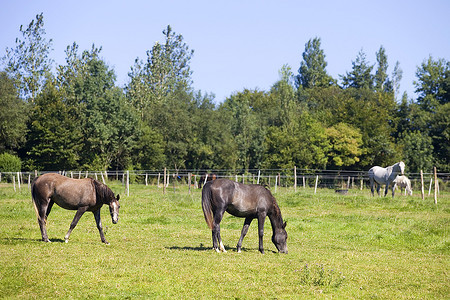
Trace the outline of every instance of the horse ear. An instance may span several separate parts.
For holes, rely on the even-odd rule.
[[[287,221],[285,222],[284,223],[282,227],[284,230],[287,224]]]
[[[119,193],[118,195],[117,193],[117,201],[119,201],[120,197]]]

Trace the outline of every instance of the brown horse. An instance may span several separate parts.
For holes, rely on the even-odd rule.
[[[73,179],[54,173],[48,173],[34,179],[31,187],[32,198],[39,224],[43,241],[50,242],[47,235],[46,222],[49,214],[54,203],[65,209],[72,210],[77,210],[75,216],[65,237],[65,242],[69,242],[69,237],[79,220],[86,211],[93,212],[102,243],[109,244],[106,240],[103,231],[100,216],[100,210],[104,203],[109,205],[110,213],[114,225],[118,222],[119,207],[119,194],[116,198],[110,188],[96,180],[90,178],[80,179]]]
[[[237,251],[241,252],[242,242],[253,219],[258,218],[259,248],[260,253],[264,253],[263,245],[264,223],[266,215],[271,222],[273,232],[272,241],[280,253],[287,253],[287,234],[285,229],[286,225],[282,218],[280,210],[275,199],[269,190],[260,185],[248,185],[239,183],[226,179],[216,179],[205,184],[202,191],[202,207],[204,214],[205,220],[212,232],[213,247],[217,252],[221,251],[226,252],[220,236],[220,223],[226,211],[234,216],[245,218],[244,225],[237,246]]]

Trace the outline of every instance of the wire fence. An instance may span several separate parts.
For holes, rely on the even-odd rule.
[[[156,185],[162,187],[171,185],[175,186],[188,185],[193,188],[199,188],[208,178],[227,178],[238,182],[265,185],[271,187],[316,188],[324,188],[340,190],[353,189],[363,189],[369,187],[368,171],[325,170],[292,168],[294,169],[254,169],[245,171],[227,170],[205,170],[201,169],[191,170],[164,169],[156,170],[132,170],[100,171],[82,171],[78,170],[66,171],[44,171],[22,172],[0,172],[0,183],[13,183],[20,189],[22,184],[30,186],[33,179],[45,173],[58,173],[74,179],[93,178],[106,183],[113,181],[120,181],[125,185],[133,184]],[[435,173],[409,173],[405,174],[411,180],[412,188],[417,190],[422,188],[422,177],[425,186],[431,188],[434,183]],[[436,176],[441,192],[449,189],[448,183],[450,178],[450,173],[441,173],[437,172]]]

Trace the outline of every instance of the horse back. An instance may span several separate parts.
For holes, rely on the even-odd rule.
[[[38,197],[43,200],[50,199],[54,201],[59,206],[66,209],[75,210],[82,206],[94,206],[96,203],[95,191],[92,183],[92,179],[88,178],[82,179],[73,179],[54,173],[48,173],[38,177],[34,182],[33,189]]]
[[[262,211],[266,212],[272,208],[274,199],[269,190],[260,185],[238,183],[227,179],[217,179],[211,183],[213,197],[218,204],[223,203],[225,210],[232,215],[239,217],[257,216]]]

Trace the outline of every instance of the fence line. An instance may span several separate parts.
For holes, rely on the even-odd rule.
[[[181,185],[189,183],[195,187],[199,186],[200,177],[205,174],[215,174],[217,178],[228,178],[240,182],[247,183],[262,184],[275,187],[280,186],[297,188],[298,187],[346,189],[355,188],[363,189],[368,183],[368,171],[325,170],[292,168],[294,169],[253,169],[245,172],[233,170],[180,170],[164,168],[160,170],[143,170],[87,171],[76,170],[68,171],[58,171],[57,173],[73,178],[84,178],[88,177],[100,180],[104,183],[112,180],[121,181],[126,188],[127,195],[129,192],[129,184],[151,184],[160,186],[160,180],[162,175],[164,192],[170,183]],[[14,188],[16,183],[20,189],[26,180],[29,188],[32,180],[39,175],[46,173],[55,173],[55,171],[34,171],[32,172],[0,172],[0,182],[14,182]],[[435,176],[434,172],[426,173],[408,173],[407,175],[410,179],[414,189],[425,188],[425,183],[421,185],[421,175],[430,182],[429,191],[429,195],[431,192],[434,175]],[[450,173],[436,173],[436,179],[444,184],[445,189],[450,178]],[[434,187],[439,191],[439,185]]]

